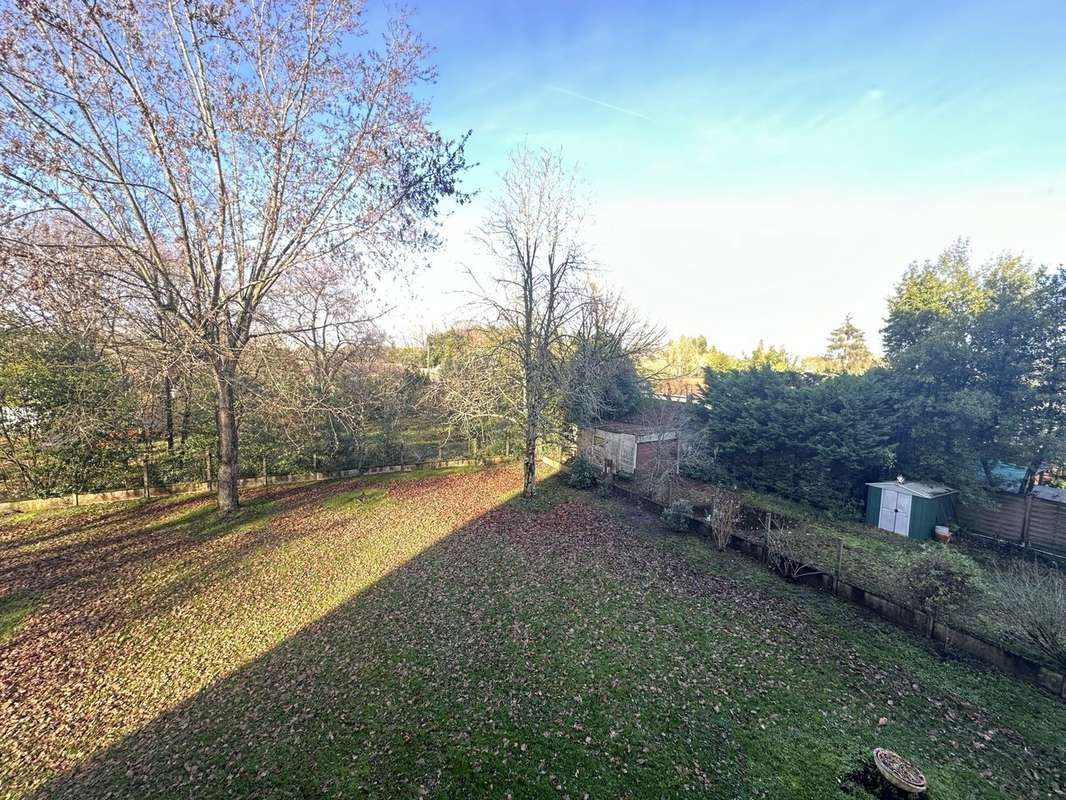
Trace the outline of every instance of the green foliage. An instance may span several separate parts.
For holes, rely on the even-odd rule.
[[[0,337],[0,445],[6,464],[14,466],[12,477],[26,494],[46,496],[121,486],[130,480],[130,460],[138,453],[138,428],[121,373],[87,344],[60,342],[46,336],[21,336],[9,333]]]
[[[690,519],[694,512],[692,504],[684,500],[676,500],[663,510],[661,514],[661,520],[664,525],[671,530],[680,532],[684,532],[689,529]]]
[[[830,374],[862,374],[877,365],[877,360],[866,344],[864,332],[853,324],[850,314],[840,326],[830,333],[825,356],[826,365]]]
[[[720,373],[707,371],[700,415],[706,447],[715,451],[714,468],[718,474],[691,473],[706,479],[727,480],[747,488],[772,491],[791,499],[834,510],[857,508],[864,499],[864,482],[878,478],[892,459],[893,416],[883,376],[878,370],[859,376],[846,375],[827,380],[789,371],[777,371],[767,366]]]
[[[594,464],[582,455],[578,455],[570,460],[566,466],[566,481],[569,486],[581,489],[591,488],[596,482],[598,471]]]
[[[710,480],[729,480],[834,511],[858,510],[864,501],[864,483],[896,474],[944,482],[974,497],[997,461],[1027,465],[1030,477],[1044,464],[1066,461],[1066,271],[1038,272],[1019,259],[1005,255],[979,269],[970,266],[967,243],[959,242],[933,262],[910,267],[889,303],[889,318],[883,332],[887,366],[877,368],[859,330],[849,320],[832,332],[825,356],[804,361],[805,376],[795,372],[787,353],[759,345],[745,370],[705,371],[700,458],[686,458],[690,474]]]
[[[606,363],[594,347],[580,340],[568,361],[567,370],[574,378],[565,395],[566,420],[580,427],[600,420],[621,418],[637,409],[645,395],[645,388],[632,359],[625,357],[610,359]]]
[[[648,363],[649,371],[674,376],[694,378],[702,376],[703,369],[724,370],[735,369],[741,366],[741,360],[713,346],[709,346],[705,337],[701,335],[693,337],[682,335],[666,344]]]
[[[933,262],[910,268],[890,301],[884,341],[900,412],[900,434],[896,466],[905,473],[939,480],[970,490],[1000,461],[1024,464],[1034,473],[1044,462],[1060,460],[1066,453],[1063,391],[1066,387],[1066,305],[1062,298],[1062,271],[1048,275],[1007,254],[978,269],[970,265],[968,245],[960,241]]]
[[[757,346],[751,353],[741,360],[741,365],[753,369],[760,369],[764,368],[776,371],[788,371],[795,370],[797,366],[797,361],[795,357],[789,354],[783,346],[766,346],[761,339]]]
[[[912,555],[901,562],[897,574],[897,593],[910,604],[937,619],[951,616],[967,608],[972,608],[974,603],[983,593],[985,588],[980,569],[974,560],[952,547],[938,544],[922,546],[917,554]]]

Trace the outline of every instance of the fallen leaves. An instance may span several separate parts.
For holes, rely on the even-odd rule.
[[[233,531],[196,525],[209,500],[190,500],[65,519],[46,515],[0,535],[10,557],[0,570],[7,587],[41,592],[42,603],[0,653],[0,786],[12,798],[34,789],[51,796],[382,796],[681,795],[822,796],[844,776],[856,747],[888,736],[969,785],[990,767],[1018,796],[1065,782],[1054,768],[1035,776],[1018,765],[1062,761],[1062,713],[1028,714],[1043,699],[1025,686],[1016,690],[1017,720],[1002,706],[982,709],[965,667],[935,663],[918,651],[904,664],[892,649],[905,633],[865,623],[855,611],[760,582],[761,570],[742,559],[698,551],[609,504],[549,486],[535,506],[511,501],[521,481],[518,469],[503,469],[271,489],[261,494],[255,524]],[[979,755],[949,742],[984,742]],[[915,667],[944,679],[915,678]]]

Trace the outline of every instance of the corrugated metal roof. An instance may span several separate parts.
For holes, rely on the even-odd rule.
[[[884,489],[886,488],[904,492],[908,494],[930,499],[958,492],[956,490],[942,484],[930,482],[908,480],[901,483],[897,481],[871,482],[866,485]]]

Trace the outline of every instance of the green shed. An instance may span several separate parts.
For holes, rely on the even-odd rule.
[[[912,538],[927,539],[932,537],[934,526],[947,525],[954,517],[954,504],[957,491],[941,484],[898,479],[894,481],[867,483],[868,493],[866,520],[868,524]]]

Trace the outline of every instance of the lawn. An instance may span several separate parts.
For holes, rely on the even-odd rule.
[[[517,500],[518,468],[501,468],[273,488],[252,496],[238,518],[219,525],[202,496],[34,515],[30,520],[0,522],[0,597],[33,598],[0,650],[0,795],[7,797],[634,797],[791,798],[870,797],[850,776],[860,771],[874,745],[894,748],[926,770],[932,798],[1057,797],[1066,791],[1066,705],[1012,678],[935,652],[924,641],[825,595],[784,583],[741,555],[717,552],[695,537],[666,534],[649,515],[548,482],[536,502]]]

